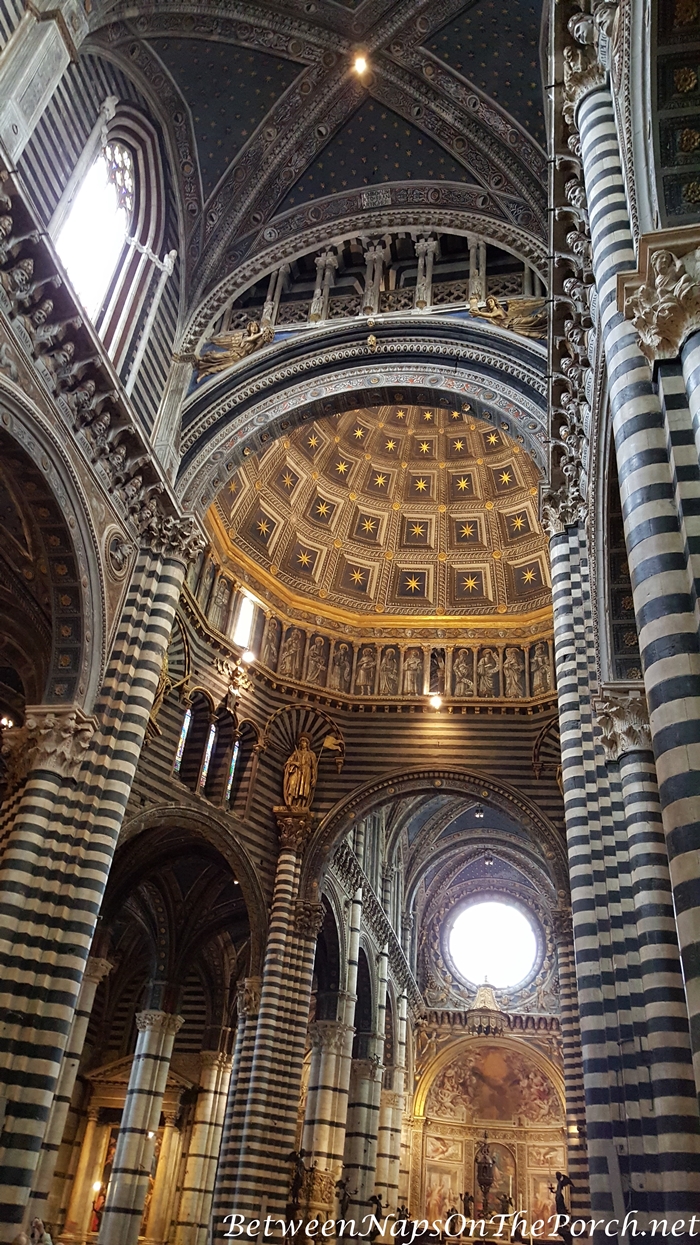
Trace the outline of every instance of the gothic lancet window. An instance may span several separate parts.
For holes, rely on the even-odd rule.
[[[57,251],[88,316],[96,323],[123,253],[130,231],[135,201],[134,162],[129,150],[123,143],[111,142],[106,145],[88,172],[77,194],[56,242]]]

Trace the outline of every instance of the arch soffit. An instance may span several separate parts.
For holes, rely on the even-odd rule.
[[[481,798],[522,824],[525,829],[540,837],[544,847],[552,852],[553,869],[560,878],[568,877],[565,845],[557,829],[533,802],[509,786],[489,776],[473,771],[444,768],[432,768],[427,770],[395,770],[358,788],[348,797],[337,802],[317,826],[307,847],[302,866],[301,893],[311,894],[315,892],[333,849],[347,833],[355,822],[375,811],[395,797],[410,794],[422,795],[429,791],[439,791],[443,794],[475,799]]]
[[[530,264],[546,283],[546,244],[508,221],[466,208],[418,206],[402,207],[381,210],[361,207],[361,192],[357,192],[357,211],[335,218],[332,207],[337,200],[346,204],[348,196],[331,196],[313,202],[313,208],[327,216],[328,220],[299,229],[294,226],[295,211],[278,217],[245,246],[245,239],[239,244],[240,260],[232,271],[222,277],[191,312],[180,345],[181,352],[194,351],[213,332],[213,324],[224,308],[249,288],[279,268],[323,247],[339,246],[358,235],[410,230],[449,233],[465,237],[476,235]]]
[[[438,1075],[451,1063],[470,1048],[488,1045],[503,1050],[525,1054],[554,1085],[562,1110],[562,1125],[566,1108],[565,1088],[563,1073],[556,1064],[525,1039],[514,1035],[509,1037],[458,1036],[437,1053],[422,1073],[415,1091],[413,1110],[415,1116],[424,1118],[428,1093]]]
[[[540,369],[525,372],[506,352],[495,352],[493,339],[485,350],[451,343],[443,345],[432,340],[397,343],[402,353],[436,354],[430,361],[394,359],[370,364],[367,343],[322,352],[280,368],[275,366],[248,385],[235,387],[217,397],[214,389],[211,403],[182,437],[183,467],[175,489],[186,506],[204,512],[236,471],[245,452],[258,451],[261,431],[265,434],[265,446],[301,422],[335,413],[337,401],[350,393],[356,395],[356,406],[392,404],[392,390],[398,386],[403,390],[402,401],[415,400],[438,406],[448,397],[451,404],[473,400],[487,404],[512,437],[522,437],[525,448],[545,476],[545,412],[539,395]],[[337,371],[337,364],[354,358],[356,362]],[[491,368],[495,374],[484,376],[479,367]],[[510,380],[515,375],[523,387],[518,389]],[[392,350],[392,342],[385,344],[386,353]],[[506,341],[510,335],[496,330]]]
[[[412,904],[427,869],[437,867],[437,872],[426,887],[424,914],[434,905],[440,895],[449,889],[462,870],[482,855],[487,847],[504,862],[516,869],[544,895],[549,906],[554,902],[558,881],[560,890],[565,878],[553,878],[548,871],[548,864],[553,874],[552,862],[543,861],[537,854],[535,849],[505,841],[497,832],[491,832],[490,837],[481,837],[476,841],[465,844],[464,839],[460,842],[457,837],[427,859],[409,880],[406,889],[406,904]]]
[[[215,849],[232,870],[240,884],[242,896],[247,910],[251,934],[251,961],[249,975],[254,976],[261,973],[267,934],[268,916],[267,903],[254,865],[247,851],[231,833],[229,821],[225,821],[209,809],[205,812],[183,806],[170,805],[152,808],[125,823],[119,839],[119,847],[136,840],[148,830],[162,829],[183,831],[195,840],[199,839]]]
[[[42,412],[11,380],[0,374],[0,425],[39,469],[45,478],[68,528],[80,580],[82,627],[82,643],[76,692],[73,699],[86,714],[90,715],[102,684],[106,667],[108,638],[108,610],[105,574],[106,556],[94,524],[92,510],[78,474],[63,442]],[[109,525],[107,536],[112,537],[116,525]],[[53,698],[52,703],[60,703],[60,698]]]

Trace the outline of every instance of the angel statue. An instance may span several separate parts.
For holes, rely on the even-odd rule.
[[[261,325],[254,321],[250,321],[245,329],[221,333],[213,337],[208,344],[214,348],[194,357],[199,379],[224,371],[254,352],[262,346],[272,341],[274,337],[274,328],[268,324]]]
[[[297,745],[285,764],[283,783],[283,797],[286,808],[297,811],[304,811],[310,809],[317,781],[318,763],[315,754],[310,747],[310,741],[308,735],[301,735]]]
[[[471,295],[469,302],[469,309],[472,316],[485,319],[501,327],[528,337],[540,339],[546,335],[547,320],[545,303],[541,298],[531,299],[526,298],[511,300],[504,306],[497,297],[490,295],[486,298],[485,308],[480,309],[477,295]]]

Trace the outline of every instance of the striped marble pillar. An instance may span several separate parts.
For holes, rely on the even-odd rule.
[[[221,1054],[219,1061],[216,1085],[213,1096],[212,1113],[207,1148],[207,1162],[203,1177],[203,1194],[200,1215],[201,1224],[196,1240],[196,1245],[207,1245],[210,1235],[212,1204],[218,1162],[221,1145],[232,1067],[232,1059]]]
[[[302,1142],[302,1148],[307,1151],[311,1162],[321,1171],[328,1171],[337,1178],[339,1174],[336,1154],[332,1151],[332,1144],[338,1112],[337,1098],[344,1093],[339,1074],[347,1035],[345,1023],[338,1020],[315,1021],[310,1027],[311,1059]]]
[[[220,1148],[214,1182],[214,1218],[220,1225],[222,1216],[231,1212],[234,1202],[239,1153],[247,1103],[247,1091],[255,1043],[255,1037],[260,999],[261,979],[250,977],[239,983],[237,993],[237,1022],[231,1071]]]
[[[25,761],[25,775],[2,811],[7,834],[0,872],[0,1010],[8,1018],[0,1043],[0,1076],[6,1087],[4,1127],[0,1140],[0,1241],[13,1241],[29,1198],[110,867],[175,614],[189,554],[196,544],[184,522],[151,539],[158,546],[139,549],[94,715],[86,717],[80,707],[43,706],[27,712],[25,727],[18,731],[10,761],[15,775]]]
[[[571,915],[567,910],[557,910],[553,922],[558,966],[562,1047],[566,1101],[567,1153],[568,1172],[574,1188],[570,1200],[572,1215],[586,1216],[590,1209],[589,1172],[586,1139],[585,1100],[582,1056]]]
[[[201,1055],[200,1089],[197,1098],[173,1240],[175,1245],[195,1245],[202,1233],[206,1233],[208,1223],[211,1188],[209,1181],[212,1156],[216,1156],[220,1139],[220,1113],[219,1100],[222,1094],[222,1074],[231,1069],[228,1057],[217,1051],[204,1051]]]
[[[92,1190],[92,1184],[97,1158],[95,1151],[95,1141],[99,1112],[97,1108],[89,1108],[81,1144],[77,1167],[73,1181],[64,1228],[64,1236],[69,1240],[80,1240],[89,1229],[94,1194]]]
[[[637,692],[620,693],[608,688],[597,709],[606,756],[610,763],[619,763],[626,820],[637,923],[646,1020],[644,1042],[647,1053],[656,1160],[648,1190],[649,1211],[689,1210],[697,1203],[700,1186],[700,1156],[700,1124],[692,1061],[688,1018],[672,900],[671,887],[646,702]]]
[[[380,1097],[378,1125],[376,1169],[374,1193],[381,1197],[383,1206],[393,1211],[397,1207],[401,1138],[401,1128],[403,1108],[403,1071],[393,1067],[384,1070],[384,1086],[381,1090]]]
[[[145,1235],[154,1242],[168,1241],[172,1212],[173,1196],[182,1141],[181,1132],[175,1127],[180,1108],[178,1104],[177,1111],[164,1115],[164,1124],[154,1183],[152,1198],[146,1226]]]
[[[99,1245],[136,1245],[142,1220],[160,1117],[175,1037],[183,1022],[183,1017],[161,1011],[147,1011],[136,1014],[138,1037],[119,1132],[106,1203],[99,1236]]]
[[[388,950],[385,946],[377,959],[376,1029],[369,1039],[366,1057],[353,1059],[349,1089],[343,1177],[350,1193],[349,1215],[358,1222],[373,1210],[368,1202],[374,1191],[376,1173],[379,1118],[383,1071],[382,1061],[385,1033],[388,960]]]
[[[610,400],[625,534],[642,663],[688,1005],[696,1084],[700,1089],[700,876],[697,869],[698,825],[700,818],[700,645],[684,547],[670,469],[666,432],[659,399],[634,326],[617,309],[617,274],[636,268],[611,94],[606,87],[596,87],[579,102],[577,112],[592,239],[593,266],[600,307],[600,326],[608,367]]]
[[[680,361],[663,361],[658,365],[656,377],[664,420],[672,482],[688,571],[689,587],[694,600],[696,616],[700,620],[700,468],[693,423],[682,367]],[[695,396],[695,404],[700,406],[700,395]],[[691,383],[695,372],[694,366],[690,371]],[[697,339],[695,350],[700,344],[700,335],[696,335]],[[691,356],[695,352],[689,347]]]
[[[34,1218],[48,1219],[47,1204],[72,1097],[91,1013],[98,984],[111,971],[112,965],[107,960],[92,956],[88,960],[65,1054],[34,1180],[31,1197],[26,1209],[24,1219],[25,1231]]]

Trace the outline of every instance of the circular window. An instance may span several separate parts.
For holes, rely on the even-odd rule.
[[[458,913],[449,933],[449,951],[456,970],[467,980],[476,986],[486,981],[493,987],[503,989],[518,985],[532,971],[538,952],[538,940],[532,924],[520,907],[499,901],[482,901],[467,906]]]

